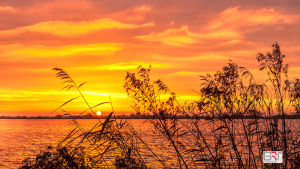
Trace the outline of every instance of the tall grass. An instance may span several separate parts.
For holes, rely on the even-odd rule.
[[[288,113],[299,113],[299,79],[290,80],[288,77],[288,65],[283,65],[283,60],[285,56],[281,54],[279,44],[275,43],[272,45],[273,51],[264,55],[260,53],[256,56],[259,64],[259,70],[266,72],[268,76],[267,82],[271,82],[271,87],[264,84],[257,84],[252,73],[243,67],[240,67],[232,61],[220,71],[212,75],[200,76],[202,81],[201,88],[199,92],[199,100],[187,102],[181,106],[177,101],[176,94],[169,89],[161,80],[151,82],[149,77],[151,68],[147,68],[139,67],[137,74],[127,72],[124,86],[128,95],[133,99],[133,107],[139,115],[141,110],[152,113],[153,119],[149,120],[155,129],[160,132],[162,137],[171,144],[177,156],[177,164],[178,168],[202,167],[207,168],[284,168],[299,167],[299,132],[297,128],[292,128],[291,124],[285,118]],[[262,159],[262,151],[276,151],[283,150],[283,164],[263,164]],[[207,116],[216,117],[204,124],[199,118],[201,116]],[[165,102],[160,99],[162,94],[167,92],[171,95]],[[275,115],[280,115],[281,119],[274,119],[270,118],[260,119],[261,116],[270,117]],[[186,117],[186,121],[178,120],[177,115],[182,115]],[[237,120],[229,117],[247,117],[253,118]],[[189,137],[189,142],[183,142]]]
[[[78,117],[88,112],[92,112],[97,117],[93,109],[104,104],[111,103],[112,111],[103,122],[99,118],[98,121],[90,130],[85,130],[78,120],[75,118],[71,121],[75,127],[58,145],[57,147],[49,147],[44,151],[43,151],[34,159],[27,158],[22,162],[22,166],[19,168],[104,168],[102,167],[108,168],[112,167],[121,168],[148,168],[140,154],[136,143],[138,135],[131,135],[135,131],[129,121],[123,120],[117,121],[114,115],[113,106],[111,102],[103,102],[94,106],[90,106],[88,102],[83,95],[79,88],[86,83],[83,83],[77,86],[68,73],[59,68],[52,69],[57,72],[56,76],[69,84],[65,88],[69,89],[74,88],[78,91],[79,96],[71,99],[64,103],[55,110],[52,113],[78,98],[81,97],[87,105],[87,109],[78,115]]]
[[[267,73],[269,85],[256,83],[254,76],[245,67],[240,67],[231,61],[222,70],[212,75],[200,76],[202,81],[200,91],[196,91],[199,95],[199,101],[188,101],[180,104],[177,99],[177,95],[169,89],[167,85],[161,80],[151,81],[150,76],[151,66],[147,68],[139,67],[137,73],[127,72],[124,82],[124,89],[133,102],[132,107],[139,116],[144,112],[150,113],[152,118],[145,120],[154,131],[159,133],[159,138],[164,141],[157,148],[153,148],[135,130],[130,121],[116,120],[112,111],[103,123],[99,118],[97,124],[88,131],[84,130],[77,120],[73,119],[75,129],[55,148],[50,147],[34,159],[25,159],[21,168],[60,168],[64,167],[75,168],[200,168],[291,168],[300,167],[299,134],[298,128],[294,127],[291,120],[286,120],[286,116],[292,113],[299,114],[300,110],[299,102],[300,94],[300,79],[288,79],[288,65],[283,64],[284,55],[282,55],[278,44],[274,42],[272,52],[265,55],[260,53],[256,56],[259,63],[259,70]],[[66,89],[75,88],[80,95],[64,103],[60,108],[81,96],[88,107],[82,113],[90,112],[94,113],[93,108],[109,102],[105,102],[91,107],[79,89],[84,83],[78,86],[64,70],[55,67],[56,75],[67,83]],[[283,164],[264,164],[262,160],[262,151],[283,151]],[[140,149],[141,145],[150,155],[146,158]],[[199,119],[203,116],[215,117],[208,120]],[[271,117],[278,114],[280,119],[260,117]],[[166,149],[162,156],[160,152],[162,148]],[[168,99],[163,99],[165,94],[168,94]],[[184,116],[184,120],[177,118]],[[241,117],[236,120],[232,117]],[[154,166],[152,161],[157,161]],[[242,117],[252,117],[246,119]],[[148,158],[152,158],[149,163]]]

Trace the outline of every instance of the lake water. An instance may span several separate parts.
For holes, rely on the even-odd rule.
[[[66,119],[0,119],[0,168],[18,168],[21,164],[22,160],[27,157],[34,158],[42,150],[51,145],[55,147],[58,143],[66,137],[74,128],[74,124],[69,122],[72,120]],[[137,131],[142,135],[144,140],[150,145],[148,146],[154,147],[154,151],[158,152],[158,155],[163,155],[173,148],[168,148],[169,145],[161,146],[163,139],[159,137],[157,133],[153,133],[151,128],[149,128],[150,123],[143,123],[145,120],[135,119],[131,121]],[[201,124],[199,125],[204,132],[203,133],[209,142],[213,138],[209,134],[213,129],[205,120],[201,120]],[[87,130],[94,126],[98,121],[93,119],[79,119],[78,121],[83,128]],[[190,140],[188,134],[183,142],[187,145],[191,144],[195,140]],[[294,120],[290,120],[290,125],[300,126],[299,125],[298,121]],[[177,156],[168,156],[169,160]],[[257,159],[261,158],[259,154],[257,154]],[[142,151],[146,154],[147,155],[146,151]],[[241,137],[245,137],[242,134]]]
[[[0,168],[18,168],[21,164],[22,160],[27,157],[31,157],[34,158],[42,149],[46,149],[50,145],[55,147],[58,143],[64,139],[75,127],[73,123],[71,123],[69,119],[0,119]],[[139,128],[145,133],[149,133],[149,135],[153,135],[150,129],[147,128],[143,123],[144,120],[131,120],[134,125],[137,129]],[[79,119],[78,121],[85,129],[89,129],[95,125],[99,121],[92,119]]]
[[[68,120],[44,119],[0,119],[0,168],[17,168],[21,163],[24,158],[29,157],[33,157],[39,153],[43,149],[50,145],[54,146],[61,140],[65,137],[67,133],[71,131],[74,127],[68,124]]]

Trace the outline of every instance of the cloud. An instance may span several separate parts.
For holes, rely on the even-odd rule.
[[[156,34],[154,32],[149,35],[137,36],[136,38],[147,41],[151,41],[156,42],[158,41],[163,43],[166,44],[174,46],[183,46],[185,45],[195,43],[200,41],[194,39],[194,34],[189,31],[187,26],[183,26],[179,29],[169,29],[161,33]]]
[[[165,68],[170,66],[170,64],[166,63],[147,62],[125,62],[123,63],[116,63],[108,65],[104,65],[95,67],[88,67],[74,68],[77,69],[96,70],[123,70],[136,69],[140,65],[148,67],[150,64],[152,68]]]
[[[198,33],[193,33],[189,31],[188,26],[183,26],[179,29],[169,29],[161,33],[156,33],[154,32],[148,35],[134,37],[145,41],[160,42],[168,45],[175,46],[185,46],[196,43],[202,42],[207,40],[216,39],[232,39],[239,38],[240,36],[238,32],[230,31],[231,30],[219,31],[205,34],[201,33],[197,34]]]
[[[178,71],[180,72],[176,72],[169,75],[200,75],[213,74],[217,72],[198,72],[184,71]]]
[[[134,23],[139,22],[145,19],[145,15],[146,17],[152,9],[152,7],[151,6],[144,5],[140,6],[130,7],[118,12],[111,14],[110,17],[119,21]]]
[[[4,45],[0,46],[2,56],[16,56],[20,55],[28,57],[35,56],[41,57],[44,56],[66,56],[82,54],[89,55],[110,55],[117,51],[121,50],[123,48],[123,44],[117,43],[96,43],[98,44],[78,45],[71,45],[56,47],[43,46],[43,45],[26,46],[18,44],[8,45]]]
[[[63,21],[52,21],[42,22],[32,25],[24,27],[19,27],[15,29],[11,30],[0,31],[0,35],[10,35],[22,33],[27,32],[34,32],[49,33],[54,35],[61,36],[71,37],[83,35],[94,31],[106,29],[111,29],[115,28],[120,29],[130,29],[142,27],[152,26],[155,24],[151,23],[153,22],[140,25],[122,23],[111,19],[109,18],[103,18],[98,20],[90,21],[69,22]]]
[[[230,58],[220,55],[216,55],[210,54],[212,55],[207,55],[191,57],[169,57],[158,55],[151,55],[152,58],[156,59],[167,60],[184,61],[189,61],[206,60],[227,60]]]
[[[232,28],[237,28],[245,26],[252,26],[260,24],[266,24],[285,23],[294,23],[294,22],[299,20],[299,16],[293,15],[285,15],[278,12],[271,8],[269,9],[265,8],[260,10],[242,10],[238,9],[241,7],[233,7],[235,8],[230,8],[219,14],[213,21],[209,23],[208,29],[215,29],[219,28],[223,29]]]
[[[142,11],[142,12],[146,11],[150,11],[151,9],[151,7],[149,6],[144,5],[136,8],[134,9],[137,11]]]
[[[61,104],[60,102],[68,101],[69,99],[66,97],[73,97],[78,95],[78,91],[37,91],[39,92],[33,91],[12,90],[0,90],[0,101],[4,102],[5,101],[15,102],[15,104],[19,106],[17,103],[20,102],[28,101],[33,103],[34,102],[41,101],[45,103],[50,102],[54,103],[56,102],[58,97],[63,98],[57,102],[57,105]],[[103,93],[97,92],[81,91],[84,95],[95,102],[104,102],[99,100],[100,99],[107,99],[103,101],[108,101],[109,96],[111,96],[114,98],[128,98],[127,94],[123,93]],[[71,102],[78,102],[82,103],[81,97]],[[53,96],[49,98],[48,96]]]
[[[13,12],[14,10],[14,8],[10,6],[2,7],[0,5],[0,12]]]

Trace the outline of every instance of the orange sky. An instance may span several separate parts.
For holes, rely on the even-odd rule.
[[[290,77],[300,77],[299,41],[300,37],[300,1],[263,1],[259,0],[243,1],[238,0],[228,1],[219,0],[209,1],[201,0],[169,1],[153,0],[149,1],[143,0],[136,1],[128,0],[121,1],[99,0],[90,1],[76,0],[48,0],[44,1],[36,0],[19,1],[1,0],[0,6],[0,116],[23,116],[48,115],[66,101],[79,95],[75,90],[61,91],[65,84],[55,77],[55,72],[50,70],[55,67],[62,68],[69,73],[78,84],[88,81],[81,89],[91,106],[95,105],[103,101],[109,101],[110,94],[117,115],[134,111],[130,108],[131,100],[127,96],[122,86],[126,71],[135,72],[139,65],[147,66],[151,64],[153,69],[151,75],[153,81],[161,78],[168,85],[171,90],[180,95],[179,100],[195,100],[199,97],[191,89],[198,90],[201,82],[198,76],[219,71],[231,59],[240,66],[246,67],[253,73],[258,81],[263,79],[263,74],[257,70],[258,64],[254,57],[260,52],[265,53],[271,50],[271,46],[275,41],[281,46],[281,50],[286,56],[285,62],[290,63]],[[74,115],[87,108],[82,99],[78,99],[63,109]],[[111,111],[110,104],[96,109],[105,112]],[[51,115],[62,114],[61,110]]]

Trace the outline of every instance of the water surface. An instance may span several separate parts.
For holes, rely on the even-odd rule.
[[[75,127],[70,119],[0,119],[0,168],[18,168],[21,164],[22,160],[26,158],[26,157],[35,158],[40,151],[50,146],[54,147],[68,135]],[[142,123],[146,120],[138,119],[131,120],[131,121],[137,132],[141,135],[143,139],[153,150],[159,156],[164,156],[164,161],[176,161],[176,154],[172,153],[173,148],[165,142],[168,142],[160,137],[158,133],[153,133],[151,124],[147,123]],[[213,141],[213,136],[209,133],[218,126],[213,126],[208,122],[210,121],[200,120],[199,126],[208,142],[209,143]],[[78,121],[82,127],[86,130],[90,129],[98,122],[97,119],[79,119]],[[160,164],[156,161],[153,161],[153,158],[150,158],[149,152],[145,147],[141,147],[141,152],[146,158],[146,163],[149,156],[148,162],[157,166]],[[192,148],[197,140],[193,140],[189,135],[185,135],[183,140],[181,140],[187,147],[185,148]],[[289,124],[293,129],[297,138],[300,131],[298,120],[288,120]],[[245,136],[239,130],[234,131],[236,137],[244,138]],[[258,151],[254,153],[257,159],[262,158]],[[186,120],[181,120],[182,125],[188,121]],[[186,123],[187,130],[190,124]],[[243,146],[247,143],[243,143],[239,146]],[[237,129],[241,128],[241,126],[236,126]],[[100,120],[104,122],[104,119]],[[171,154],[168,156],[165,154]],[[201,167],[198,164],[197,167]]]

